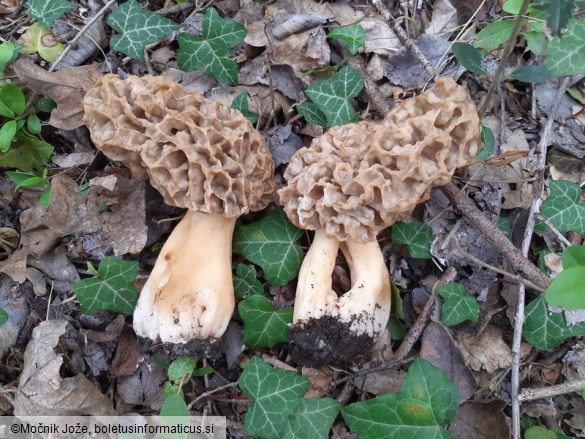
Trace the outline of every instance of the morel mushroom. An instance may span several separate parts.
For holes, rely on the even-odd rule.
[[[291,221],[299,227],[315,231],[314,239],[301,267],[298,280],[291,337],[291,354],[303,364],[344,363],[355,359],[372,345],[386,327],[390,311],[390,279],[376,236],[379,231],[399,220],[408,221],[416,205],[428,199],[432,187],[448,184],[456,168],[470,163],[478,151],[479,121],[475,106],[465,90],[450,79],[440,78],[431,89],[414,98],[400,102],[380,123],[362,122],[335,127],[313,141],[310,147],[297,150],[283,175],[289,184],[279,191],[280,201]],[[339,298],[332,288],[332,275],[339,247],[350,269],[351,289]]]
[[[142,180],[149,178],[151,183],[162,195],[167,204],[188,209],[184,217],[173,231],[163,247],[151,274],[141,292],[134,314],[134,329],[138,335],[163,342],[184,343],[194,339],[213,341],[221,336],[227,327],[235,305],[231,269],[232,234],[237,217],[248,212],[262,209],[271,201],[274,187],[272,158],[263,138],[240,112],[207,99],[198,93],[188,91],[168,78],[150,76],[121,78],[116,75],[105,75],[89,90],[84,99],[85,123],[89,127],[94,144],[110,158],[128,166],[135,177]]]

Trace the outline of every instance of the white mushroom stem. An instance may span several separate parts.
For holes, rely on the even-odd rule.
[[[231,269],[232,237],[236,219],[230,219],[220,214],[208,214],[189,210],[170,235],[163,247],[151,274],[141,292],[134,314],[134,329],[138,335],[163,342],[184,343],[194,339],[208,340],[212,341],[220,337],[225,331],[231,318],[235,304]]]
[[[349,240],[340,244],[336,238],[331,238],[322,230],[317,230],[310,248],[303,261],[299,274],[294,309],[293,322],[300,325],[312,318],[317,319],[326,315],[335,316],[341,321],[348,324],[351,331],[357,335],[366,335],[376,338],[381,334],[389,318],[391,297],[390,279],[380,247],[376,241],[362,244]],[[338,251],[340,247],[350,268],[351,289],[339,298],[332,288],[332,275]]]

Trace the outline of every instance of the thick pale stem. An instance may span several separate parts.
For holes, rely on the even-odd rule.
[[[341,249],[350,268],[350,274],[352,288],[339,298],[334,315],[338,315],[341,321],[349,323],[351,330],[359,335],[364,334],[377,338],[386,326],[390,314],[391,296],[391,288],[390,277],[381,250],[377,241],[362,244],[349,240],[342,244]]]
[[[294,323],[312,318],[319,318],[329,313],[337,300],[337,296],[332,287],[332,276],[339,247],[338,239],[328,237],[324,231],[316,230],[312,243],[303,260],[298,278],[293,317]]]
[[[298,279],[293,322],[299,325],[312,318],[319,318],[325,315],[335,316],[342,322],[348,324],[352,332],[358,335],[366,335],[376,338],[384,329],[390,313],[390,278],[378,242],[370,242],[362,244],[349,240],[340,245],[350,268],[352,288],[339,298],[332,289],[332,273],[335,266],[335,261],[340,244],[335,238],[328,237],[323,230],[318,230],[302,264]]]
[[[231,268],[232,239],[235,221],[219,214],[211,214],[189,211],[172,232],[162,249],[151,274],[142,290],[134,314],[134,329],[138,335],[163,342],[184,343],[194,339],[217,339],[224,333],[231,318],[235,304]]]

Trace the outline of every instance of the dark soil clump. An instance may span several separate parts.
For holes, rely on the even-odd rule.
[[[310,319],[301,326],[297,325],[292,329],[290,336],[290,354],[293,360],[298,364],[310,366],[317,366],[326,364],[333,365],[344,365],[358,363],[362,360],[365,354],[373,344],[373,338],[365,334],[357,336],[351,329],[348,323],[340,322],[338,318],[331,316],[326,316],[316,319]]]

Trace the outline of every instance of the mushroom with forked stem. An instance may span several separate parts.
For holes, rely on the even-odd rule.
[[[220,337],[227,327],[235,306],[231,267],[232,235],[237,217],[248,212],[262,209],[271,201],[274,187],[272,158],[263,138],[240,112],[204,98],[201,94],[188,91],[168,78],[150,76],[121,78],[116,75],[105,75],[87,93],[84,99],[85,123],[89,127],[94,144],[111,159],[123,162],[139,180],[149,179],[168,204],[189,209],[173,231],[163,247],[150,276],[142,290],[134,314],[134,328],[138,335],[165,342],[184,343],[195,339],[212,341]]]
[[[291,338],[291,352],[298,362],[310,364],[351,362],[368,349],[384,330],[390,313],[390,279],[376,236],[379,231],[399,220],[407,221],[418,203],[429,199],[431,188],[449,182],[456,168],[470,163],[478,151],[479,121],[475,106],[465,90],[450,79],[439,78],[434,87],[414,98],[400,102],[380,123],[362,122],[335,127],[313,141],[310,147],[298,150],[292,158],[284,174],[288,185],[279,191],[280,199],[289,218],[298,227],[315,231],[314,239],[301,267],[298,280]],[[333,291],[331,278],[339,248],[342,252],[350,269],[351,289],[340,297]]]

